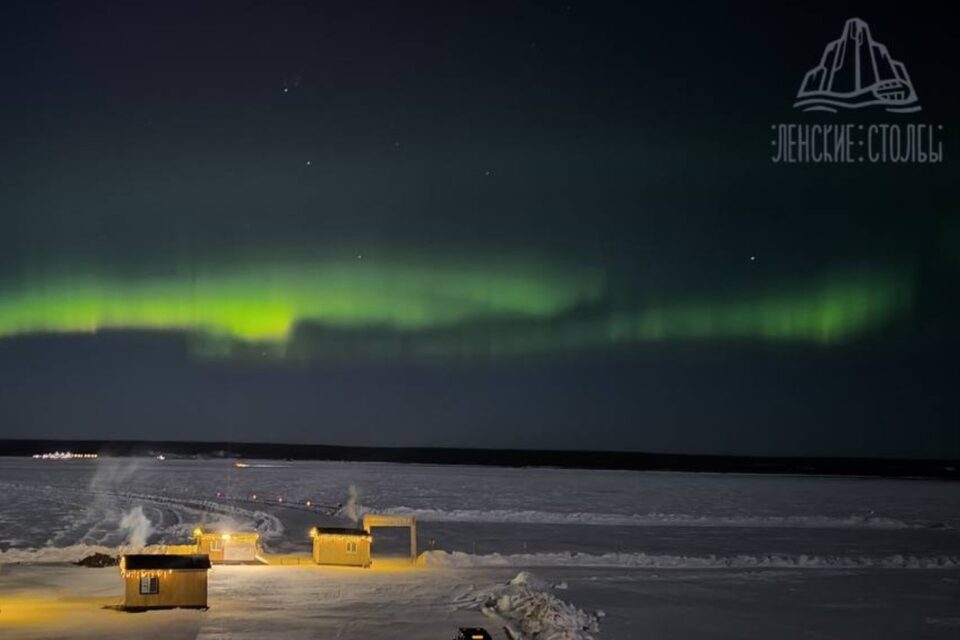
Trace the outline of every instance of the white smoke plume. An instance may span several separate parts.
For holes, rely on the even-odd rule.
[[[348,489],[348,499],[341,512],[348,518],[355,523],[359,521],[361,514],[360,497],[361,493],[360,488],[355,485],[351,484]]]
[[[142,472],[144,464],[140,459],[98,458],[96,470],[88,485],[88,489],[91,495],[90,501],[86,506],[86,520],[91,523],[98,523],[105,532],[89,539],[84,539],[84,543],[111,544],[120,543],[134,551],[140,550],[146,545],[147,539],[153,532],[153,528],[141,505],[125,510],[130,501],[124,497],[125,493],[136,487],[138,474]]]
[[[90,480],[88,488],[96,494],[124,489],[129,487],[143,467],[143,463],[140,459],[104,458],[99,458],[94,476]]]
[[[124,514],[120,521],[120,528],[126,532],[126,539],[125,544],[130,550],[135,551],[142,550],[154,528],[150,521],[145,515],[142,506],[136,506]]]

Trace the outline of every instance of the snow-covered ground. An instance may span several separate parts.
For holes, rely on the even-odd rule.
[[[0,636],[5,637],[127,637],[133,630],[166,638],[254,638],[267,636],[317,638],[452,638],[457,626],[483,625],[503,639],[505,625],[530,638],[745,638],[958,637],[960,621],[960,484],[942,481],[526,469],[322,462],[248,462],[239,468],[227,460],[113,459],[59,461],[0,458]],[[187,542],[192,528],[258,529],[269,552],[307,553],[311,526],[345,524],[364,510],[417,516],[421,562],[415,570],[383,560],[368,571],[311,567],[216,567],[211,573],[210,611],[180,611],[127,615],[98,608],[120,599],[117,569],[83,569],[61,564],[96,550],[116,553],[117,546]],[[385,533],[375,536],[375,557],[403,550],[403,540]]]

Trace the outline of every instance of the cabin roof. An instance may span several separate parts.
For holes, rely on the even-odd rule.
[[[167,569],[198,570],[211,568],[209,556],[197,554],[190,555],[158,554],[132,554],[123,556],[125,570],[146,570]]]
[[[193,536],[203,538],[228,540],[235,539],[258,539],[261,535],[257,532],[245,532],[225,533],[211,532],[202,532]]]
[[[322,534],[363,536],[370,535],[367,531],[361,528],[350,528],[328,527],[316,527],[315,530],[317,534]]]

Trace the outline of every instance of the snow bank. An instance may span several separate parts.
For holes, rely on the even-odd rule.
[[[695,515],[676,513],[616,514],[606,513],[576,512],[569,513],[528,510],[448,510],[400,507],[376,510],[380,513],[413,516],[422,521],[508,523],[600,525],[607,526],[687,526],[691,527],[828,528],[914,529],[935,528],[947,528],[943,523],[910,523],[895,519],[868,515],[851,515],[843,517],[821,516],[805,516]]]
[[[858,568],[909,569],[960,569],[960,556],[935,556],[923,557],[902,555],[874,556],[856,556],[767,554],[723,556],[694,556],[650,555],[642,553],[611,553],[599,555],[571,552],[504,555],[500,554],[476,555],[460,552],[429,551],[422,553],[418,562],[427,566],[460,568],[479,567],[512,567],[567,566],[673,569],[748,568]]]
[[[96,545],[77,544],[63,547],[49,547],[30,549],[22,549],[12,548],[5,551],[0,551],[0,564],[29,563],[68,563],[76,562],[87,556],[98,553],[114,556],[118,554],[118,549],[104,546]]]
[[[475,603],[485,615],[498,619],[499,623],[508,628],[512,637],[521,640],[593,640],[593,634],[600,632],[599,619],[603,616],[602,612],[590,613],[577,608],[552,594],[549,587],[526,572],[521,572],[507,583],[480,590],[474,594]]]

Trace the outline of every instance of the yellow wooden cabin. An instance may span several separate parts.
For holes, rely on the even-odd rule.
[[[318,564],[368,567],[371,563],[371,536],[367,530],[355,528],[324,528],[318,527],[311,530],[311,537],[313,541],[313,561]]]
[[[122,556],[120,566],[125,588],[122,608],[131,611],[150,609],[183,608],[207,608],[207,577],[211,564],[207,555],[129,554]]]
[[[205,554],[209,556],[211,562],[216,564],[225,563],[255,563],[262,562],[260,544],[260,534],[255,532],[229,533],[205,532],[197,527],[193,532],[196,543],[196,553]]]

